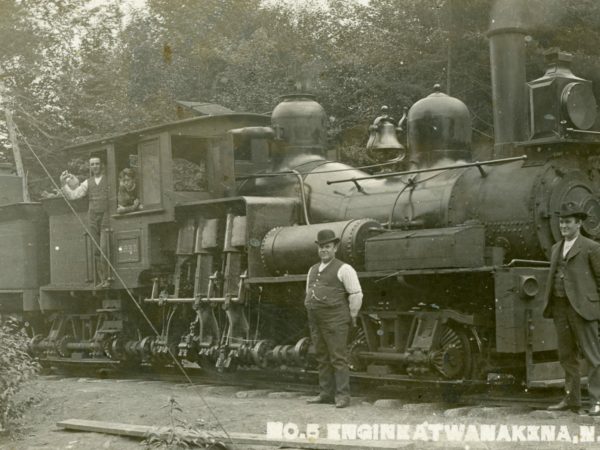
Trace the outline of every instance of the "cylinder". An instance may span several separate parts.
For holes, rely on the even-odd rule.
[[[325,229],[331,229],[341,241],[336,254],[337,258],[351,265],[358,270],[362,269],[364,265],[364,242],[372,233],[381,228],[380,222],[370,219],[357,219],[348,221],[325,223],[311,225],[274,228],[267,233],[263,240],[261,248],[261,256],[266,269],[273,275],[296,274],[306,274],[309,268],[319,260],[317,247],[315,240],[319,231]]]

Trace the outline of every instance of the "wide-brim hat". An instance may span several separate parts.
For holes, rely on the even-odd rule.
[[[588,217],[588,214],[584,211],[580,205],[575,202],[567,202],[562,204],[558,213],[559,217],[561,218],[574,217],[579,219],[584,220]]]
[[[329,229],[324,229],[319,231],[317,235],[317,240],[314,242],[318,245],[324,245],[331,242],[337,243],[341,240],[339,238],[335,236],[335,232],[333,230]]]

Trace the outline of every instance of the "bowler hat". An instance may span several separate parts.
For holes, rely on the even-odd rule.
[[[334,231],[330,229],[324,229],[319,231],[317,235],[317,240],[314,242],[319,245],[324,245],[331,242],[337,243],[341,240],[337,237],[336,238]]]
[[[575,217],[584,220],[588,217],[588,214],[582,209],[580,205],[575,202],[571,201],[562,204],[560,208],[559,217],[563,218],[570,217]]]

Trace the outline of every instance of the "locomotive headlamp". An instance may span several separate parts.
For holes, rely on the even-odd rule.
[[[597,113],[597,104],[594,94],[591,81],[580,78],[571,72],[571,64],[574,56],[555,48],[549,50],[545,53],[547,68],[545,74],[541,77],[528,83],[529,88],[531,139],[540,138],[553,138],[567,133],[578,132],[582,133],[592,129],[596,123]]]
[[[519,289],[521,298],[525,300],[530,300],[536,297],[539,292],[539,283],[536,277],[527,275],[521,275],[519,282]]]
[[[572,82],[563,88],[561,99],[561,106],[566,117],[577,129],[587,130],[591,128],[595,123],[597,112],[597,105],[590,84],[586,84],[579,82]]]

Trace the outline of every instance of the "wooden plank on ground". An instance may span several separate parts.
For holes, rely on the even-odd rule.
[[[228,437],[220,433],[210,434],[211,438],[226,444],[231,443],[235,445],[262,445],[283,448],[293,448],[327,450],[370,450],[409,449],[415,448],[413,443],[393,441],[370,441],[366,440],[348,441],[342,441],[326,439],[310,440],[305,438],[289,439],[282,441],[268,439],[263,435],[247,433],[232,433]],[[150,426],[108,422],[91,420],[70,419],[56,423],[58,427],[69,430],[94,432],[140,438],[145,438],[148,432],[160,435],[167,435],[169,429],[165,427],[154,427]]]

